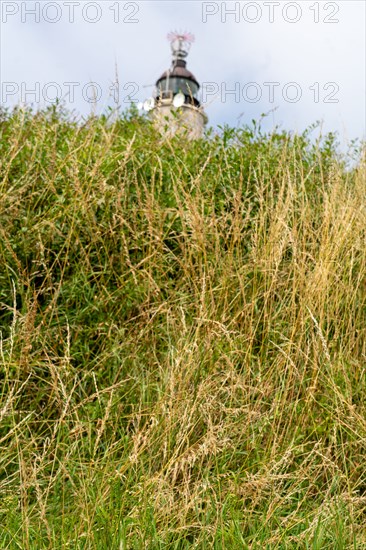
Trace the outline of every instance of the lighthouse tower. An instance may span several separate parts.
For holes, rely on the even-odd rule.
[[[150,104],[152,118],[160,133],[169,137],[176,134],[185,135],[190,139],[196,139],[202,137],[205,125],[208,119],[198,99],[199,84],[196,78],[186,67],[186,59],[195,36],[189,33],[179,33],[175,32],[167,34],[171,45],[172,57],[172,63],[171,68],[164,72],[156,82],[155,97]]]

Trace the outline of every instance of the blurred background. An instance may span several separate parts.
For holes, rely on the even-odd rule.
[[[128,2],[110,1],[20,2],[2,0],[1,5],[1,102],[6,108],[18,103],[32,104],[37,107],[51,104],[57,98],[81,115],[117,107],[124,109],[151,96],[155,80],[170,66],[171,56],[167,33],[174,30],[192,32],[196,36],[186,64],[201,84],[201,96],[211,125],[239,125],[268,114],[262,125],[267,129],[279,124],[282,128],[301,131],[316,121],[322,121],[323,131],[338,131],[341,145],[365,136],[365,5],[364,1],[313,2],[309,1],[289,2],[201,2],[192,0],[138,1]]]

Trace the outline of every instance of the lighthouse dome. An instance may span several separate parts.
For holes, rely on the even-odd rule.
[[[182,93],[185,98],[185,103],[199,106],[200,104],[197,98],[198,91],[200,87],[198,82],[194,75],[186,67],[186,60],[179,58],[174,60],[171,69],[164,72],[156,82],[156,96],[157,100],[162,99],[168,99],[174,97],[177,93]]]
[[[156,84],[158,87],[159,82],[164,79],[171,77],[177,77],[184,78],[190,80],[195,83],[199,89],[199,85],[193,73],[189,71],[186,67],[186,60],[177,60],[175,66],[171,69],[164,72],[157,81]]]

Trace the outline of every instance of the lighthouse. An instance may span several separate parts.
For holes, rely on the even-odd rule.
[[[171,67],[162,74],[156,82],[154,97],[143,104],[149,112],[156,127],[163,136],[170,137],[176,134],[184,135],[189,139],[197,139],[203,136],[204,127],[208,120],[198,98],[198,93],[200,86],[195,76],[187,68],[187,58],[194,36],[190,33],[179,33],[175,32],[167,34],[171,46],[172,58]]]

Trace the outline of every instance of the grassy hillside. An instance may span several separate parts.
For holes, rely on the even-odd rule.
[[[0,114],[0,364],[0,548],[133,550],[148,549],[366,549],[366,233],[365,160],[347,170],[330,134],[312,145],[308,135],[292,136],[280,131],[264,136],[256,125],[235,130],[228,128],[193,144],[182,140],[162,142],[147,122],[131,113],[112,123],[102,116],[79,124],[53,109],[37,114],[22,110]]]

